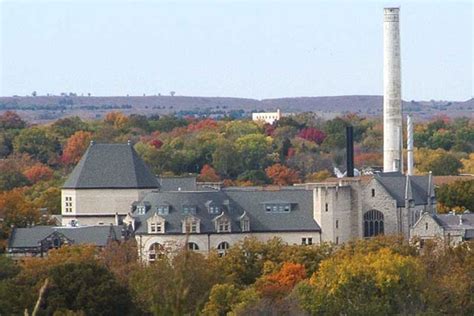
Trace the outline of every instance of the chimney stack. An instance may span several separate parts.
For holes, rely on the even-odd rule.
[[[347,177],[354,177],[354,158],[353,137],[353,127],[351,126],[347,126],[346,129],[346,163],[347,169],[346,173]]]
[[[399,13],[399,8],[394,7],[384,8],[384,87],[383,108],[384,142],[384,172],[403,171],[402,160],[402,115],[401,92],[401,67],[400,44]]]

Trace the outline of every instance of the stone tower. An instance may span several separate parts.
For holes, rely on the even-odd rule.
[[[383,99],[384,133],[384,172],[398,171],[403,172],[402,149],[402,115],[401,92],[401,67],[400,44],[399,13],[399,8],[390,7],[384,9],[384,95]]]

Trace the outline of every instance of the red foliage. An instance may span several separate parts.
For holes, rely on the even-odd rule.
[[[66,164],[76,164],[81,158],[84,153],[88,147],[92,138],[92,133],[83,131],[78,131],[69,138],[64,148],[63,153],[61,159],[62,163]]]
[[[291,147],[288,149],[288,151],[287,158],[291,158],[291,157],[295,156],[296,152],[295,148]]]
[[[312,127],[308,127],[310,128],[305,128],[300,131],[297,136],[306,140],[315,142],[316,143],[320,145],[324,140],[326,138],[326,134],[320,130]]]
[[[163,144],[163,142],[162,141],[158,139],[155,139],[151,141],[150,144],[151,145],[157,149],[160,149]]]
[[[354,158],[354,162],[356,167],[373,166],[381,166],[383,161],[383,157],[382,153],[375,153],[371,152],[373,153],[356,153],[355,157]]]
[[[264,125],[264,132],[266,136],[272,136],[276,128],[275,126],[267,123],[267,124]]]
[[[257,289],[263,297],[274,299],[282,298],[288,295],[295,286],[299,282],[306,278],[306,271],[304,265],[293,263],[285,262],[282,267],[278,272],[263,276],[261,279],[256,282]]]
[[[199,121],[197,123],[193,123],[189,125],[188,125],[187,129],[189,133],[190,132],[197,131],[203,129],[212,129],[217,128],[218,125],[217,122],[212,119],[206,119]]]
[[[198,177],[198,181],[205,182],[216,182],[220,181],[220,177],[219,176],[216,172],[214,168],[207,164],[205,165],[204,165]]]
[[[282,185],[289,185],[300,182],[298,172],[278,163],[265,169],[266,175],[272,180],[273,184]]]
[[[53,170],[47,166],[40,163],[39,163],[24,171],[24,176],[33,183],[35,183],[41,180],[49,180],[52,178],[53,174]]]

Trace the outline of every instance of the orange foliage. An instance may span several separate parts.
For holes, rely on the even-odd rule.
[[[282,267],[279,271],[271,274],[265,275],[256,282],[256,287],[263,297],[267,297],[273,299],[282,298],[289,294],[296,284],[306,278],[306,271],[304,265],[300,264],[285,262]]]
[[[265,169],[266,175],[272,180],[273,184],[282,185],[289,185],[300,182],[299,176],[298,172],[278,163]]]
[[[0,193],[0,218],[4,218],[8,230],[11,224],[12,225],[23,227],[38,222],[39,218],[39,212],[30,201],[28,201],[25,195],[25,188],[16,188],[12,190]]]
[[[83,131],[78,131],[69,138],[64,148],[61,160],[64,164],[76,164],[80,159],[88,147],[92,138],[92,133]]]
[[[127,116],[120,112],[110,112],[106,114],[104,121],[109,124],[114,126],[114,127],[119,129],[122,128],[126,127],[127,123],[129,122],[129,118]]]
[[[355,155],[354,160],[355,166],[359,167],[368,166],[378,166],[382,165],[383,157],[382,153],[377,153],[371,152],[373,153],[359,153]]]
[[[214,168],[207,164],[205,165],[204,165],[198,177],[198,181],[205,182],[216,182],[220,181],[220,177],[219,176],[216,172]]]
[[[52,178],[53,174],[53,170],[47,166],[40,163],[36,164],[30,168],[24,171],[24,176],[33,183],[35,183],[41,180],[49,180]]]

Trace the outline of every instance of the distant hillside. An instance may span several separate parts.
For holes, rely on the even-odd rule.
[[[225,115],[231,115],[236,117],[249,116],[251,112],[273,110],[279,108],[284,112],[300,112],[313,111],[323,116],[330,117],[341,114],[351,112],[363,115],[382,116],[383,96],[350,96],[306,97],[269,99],[260,100],[241,98],[215,97],[165,96],[134,96],[102,97],[67,95],[61,96],[28,96],[0,97],[0,112],[7,110],[14,110],[27,119],[34,122],[47,122],[61,117],[75,115],[85,118],[100,118],[106,113],[117,109],[127,114],[136,113],[147,115],[156,114],[160,115],[173,113],[184,116],[189,115],[218,117]],[[474,98],[463,102],[439,101],[418,101],[404,102],[404,110],[424,119],[441,114],[452,116],[472,115],[474,108]]]

